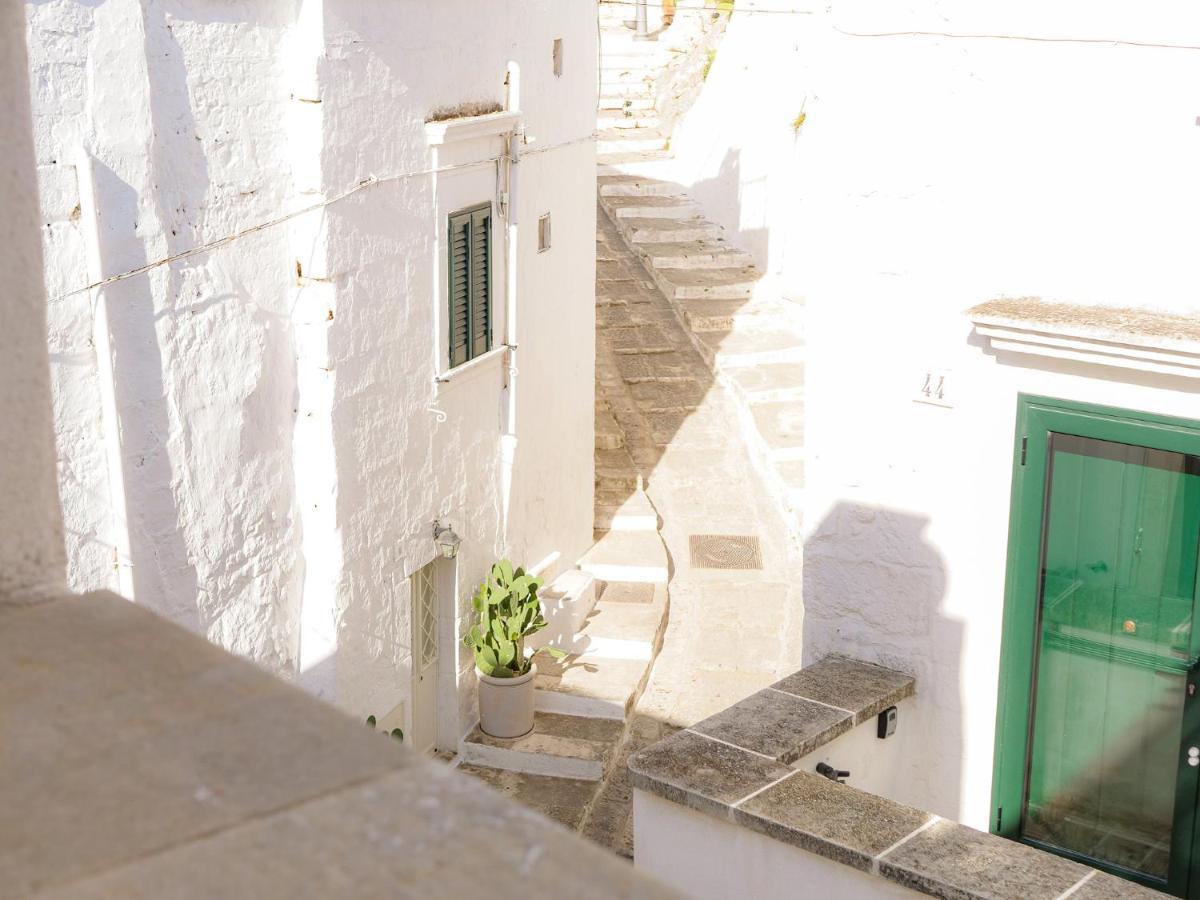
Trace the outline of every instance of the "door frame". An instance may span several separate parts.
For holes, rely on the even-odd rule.
[[[1181,896],[1200,897],[1200,872],[1189,872],[1189,860],[1200,860],[1200,829],[1196,828],[1196,809],[1200,788],[1199,769],[1187,765],[1184,747],[1200,738],[1200,699],[1190,692],[1200,692],[1200,674],[1195,667],[1188,673],[1189,696],[1185,701],[1176,795],[1176,815],[1168,883],[1020,837],[1020,829],[1026,786],[1034,682],[1036,673],[1039,602],[1022,602],[1022,598],[1039,598],[1039,569],[1042,555],[1047,473],[1047,434],[1052,431],[1200,456],[1200,422],[1165,416],[1022,394],[1018,398],[1006,571],[992,791],[991,833],[1018,840],[1149,886]],[[1192,629],[1192,658],[1197,659],[1200,629]]]
[[[419,753],[437,751],[438,715],[440,707],[441,668],[441,609],[437,561],[435,559],[415,570],[410,577],[410,598],[409,619],[410,641],[410,717],[409,744]],[[424,631],[427,626],[423,619],[427,610],[435,619],[431,633],[434,657],[428,665],[424,665]],[[431,677],[434,681],[431,691],[422,691],[418,686],[423,676]],[[422,581],[426,581],[430,595],[428,609],[422,601]],[[428,714],[428,730],[423,730],[420,724]],[[424,710],[423,699],[432,704],[432,709]]]

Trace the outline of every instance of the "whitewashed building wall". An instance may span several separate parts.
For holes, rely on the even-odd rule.
[[[759,263],[769,277],[762,289],[802,301],[806,337],[805,658],[812,661],[834,650],[908,669],[918,676],[917,728],[929,738],[911,761],[911,802],[984,829],[988,828],[1015,413],[1020,392],[1198,418],[1200,409],[1195,380],[989,351],[962,312],[992,298],[1029,296],[1101,307],[1144,307],[1184,313],[1200,309],[1193,268],[1200,235],[1198,81],[1200,46],[1200,18],[1192,5],[1166,0],[1121,10],[1024,2],[972,7],[866,2],[809,5],[778,0],[738,0],[737,9],[800,9],[802,14],[734,15],[699,101],[673,136],[678,179]],[[947,371],[948,408],[914,402],[929,370]]]
[[[458,563],[460,601],[500,553],[530,564],[556,553],[562,567],[584,552],[591,538],[592,424],[595,21],[591,3],[543,0],[362,3],[339,0],[231,4],[214,0],[53,0],[26,4],[37,156],[42,189],[55,415],[72,588],[114,587],[357,712],[385,713],[406,701],[409,688],[409,576],[433,557],[432,522],[439,517],[465,538]],[[494,255],[504,253],[497,164],[437,177],[424,123],[435,109],[475,101],[504,102],[508,63],[520,65],[523,121],[538,153],[522,163],[519,276],[518,422],[511,503],[504,499],[500,445],[507,399],[502,356],[443,386],[433,380],[447,365],[437,323],[446,305],[438,255],[452,191],[497,204]],[[326,201],[326,206],[195,256],[90,292],[62,296],[76,288]],[[459,719],[471,718],[469,660],[446,645],[461,673]],[[536,253],[537,215],[553,213],[553,248]],[[551,71],[555,38],[564,43],[564,74]],[[505,306],[503,274],[493,282],[494,304]],[[385,181],[340,198],[372,176]]]

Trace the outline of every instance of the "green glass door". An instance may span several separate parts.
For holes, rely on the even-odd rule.
[[[1195,706],[1199,629],[1195,628],[1200,520],[1200,437],[1179,422],[1163,425],[1121,418],[1111,411],[1041,409],[1031,403],[1018,438],[1023,458],[1014,495],[1014,526],[1008,603],[1023,614],[1006,610],[1005,667],[1016,662],[1027,685],[1024,709],[1014,708],[1013,672],[1007,671],[997,758],[1010,772],[998,780],[999,832],[1186,897],[1191,875],[1200,745]],[[1024,640],[1026,653],[1013,651]]]

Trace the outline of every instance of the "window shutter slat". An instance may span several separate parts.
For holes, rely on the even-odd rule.
[[[471,242],[471,213],[450,217],[448,258],[449,262],[448,295],[449,303],[448,329],[449,333],[449,361],[451,367],[463,364],[470,358],[470,318],[471,296],[469,251]]]
[[[470,273],[471,291],[471,356],[475,357],[488,351],[491,346],[492,313],[491,302],[490,244],[491,228],[491,205],[486,208],[474,211],[471,215],[470,243],[471,247]]]

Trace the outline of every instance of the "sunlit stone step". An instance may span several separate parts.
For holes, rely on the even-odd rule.
[[[610,719],[573,716],[542,712],[536,712],[533,730],[528,735],[510,740],[490,737],[477,726],[461,745],[460,756],[464,763],[533,774],[597,781],[602,778],[624,729],[623,724]]]

